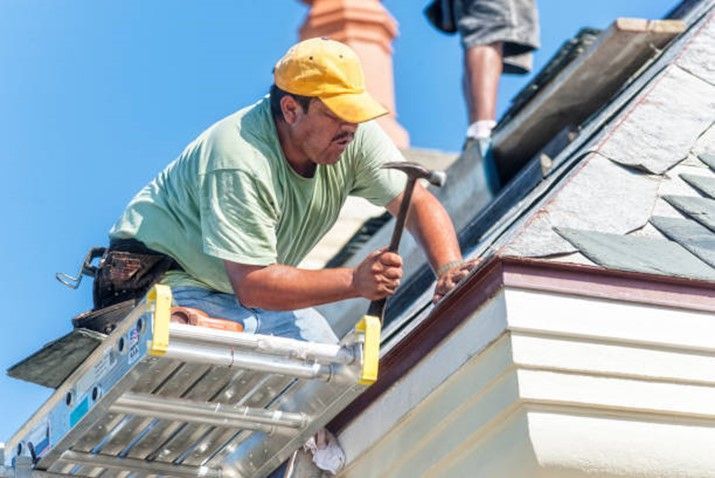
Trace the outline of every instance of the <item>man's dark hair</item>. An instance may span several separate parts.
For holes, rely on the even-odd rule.
[[[289,93],[281,89],[274,84],[272,84],[269,91],[270,99],[270,106],[273,117],[278,120],[284,120],[284,118],[280,103],[282,98],[285,96],[290,96],[294,98],[302,108],[304,112],[307,111],[310,103],[315,97],[303,96]]]

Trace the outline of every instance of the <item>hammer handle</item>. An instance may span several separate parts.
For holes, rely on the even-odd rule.
[[[400,207],[391,239],[388,249],[389,252],[397,252],[411,203],[411,198],[416,182],[416,178],[408,177],[408,181],[406,185]],[[387,298],[371,301],[367,315],[379,317],[381,322],[384,323],[384,314]]]
[[[400,207],[391,239],[388,249],[389,252],[397,252],[409,210],[412,196],[416,182],[416,178],[409,177],[404,192],[402,201]]]

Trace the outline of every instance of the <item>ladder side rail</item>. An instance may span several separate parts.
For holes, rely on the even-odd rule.
[[[149,368],[135,357],[141,356],[147,347],[142,338],[149,334],[151,318],[144,304],[140,304],[132,310],[118,328],[99,345],[78,369],[73,372],[65,381],[15,434],[8,441],[5,450],[13,450],[14,456],[5,456],[5,466],[14,457],[29,456],[29,441],[39,428],[47,427],[47,442],[41,451],[36,442],[32,444],[38,456],[37,468],[48,468],[80,436],[107,412],[109,402],[117,398],[136,381],[137,374],[128,373],[138,367]],[[129,340],[136,340],[133,344]]]

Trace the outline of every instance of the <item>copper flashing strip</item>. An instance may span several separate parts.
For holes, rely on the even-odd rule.
[[[455,290],[436,306],[424,322],[412,330],[381,359],[379,379],[327,425],[331,431],[339,432],[426,356],[434,348],[478,308],[504,287],[510,287],[670,307],[709,312],[715,312],[715,283],[706,281],[642,273],[611,270],[593,266],[558,262],[548,260],[495,256],[485,262]]]

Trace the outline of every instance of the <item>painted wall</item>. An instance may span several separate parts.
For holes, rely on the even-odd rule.
[[[401,477],[428,476],[522,477],[715,476],[715,349],[711,339],[715,334],[715,321],[710,313],[508,287],[482,306],[438,347],[345,429],[339,437],[350,459],[344,477],[382,476]]]

